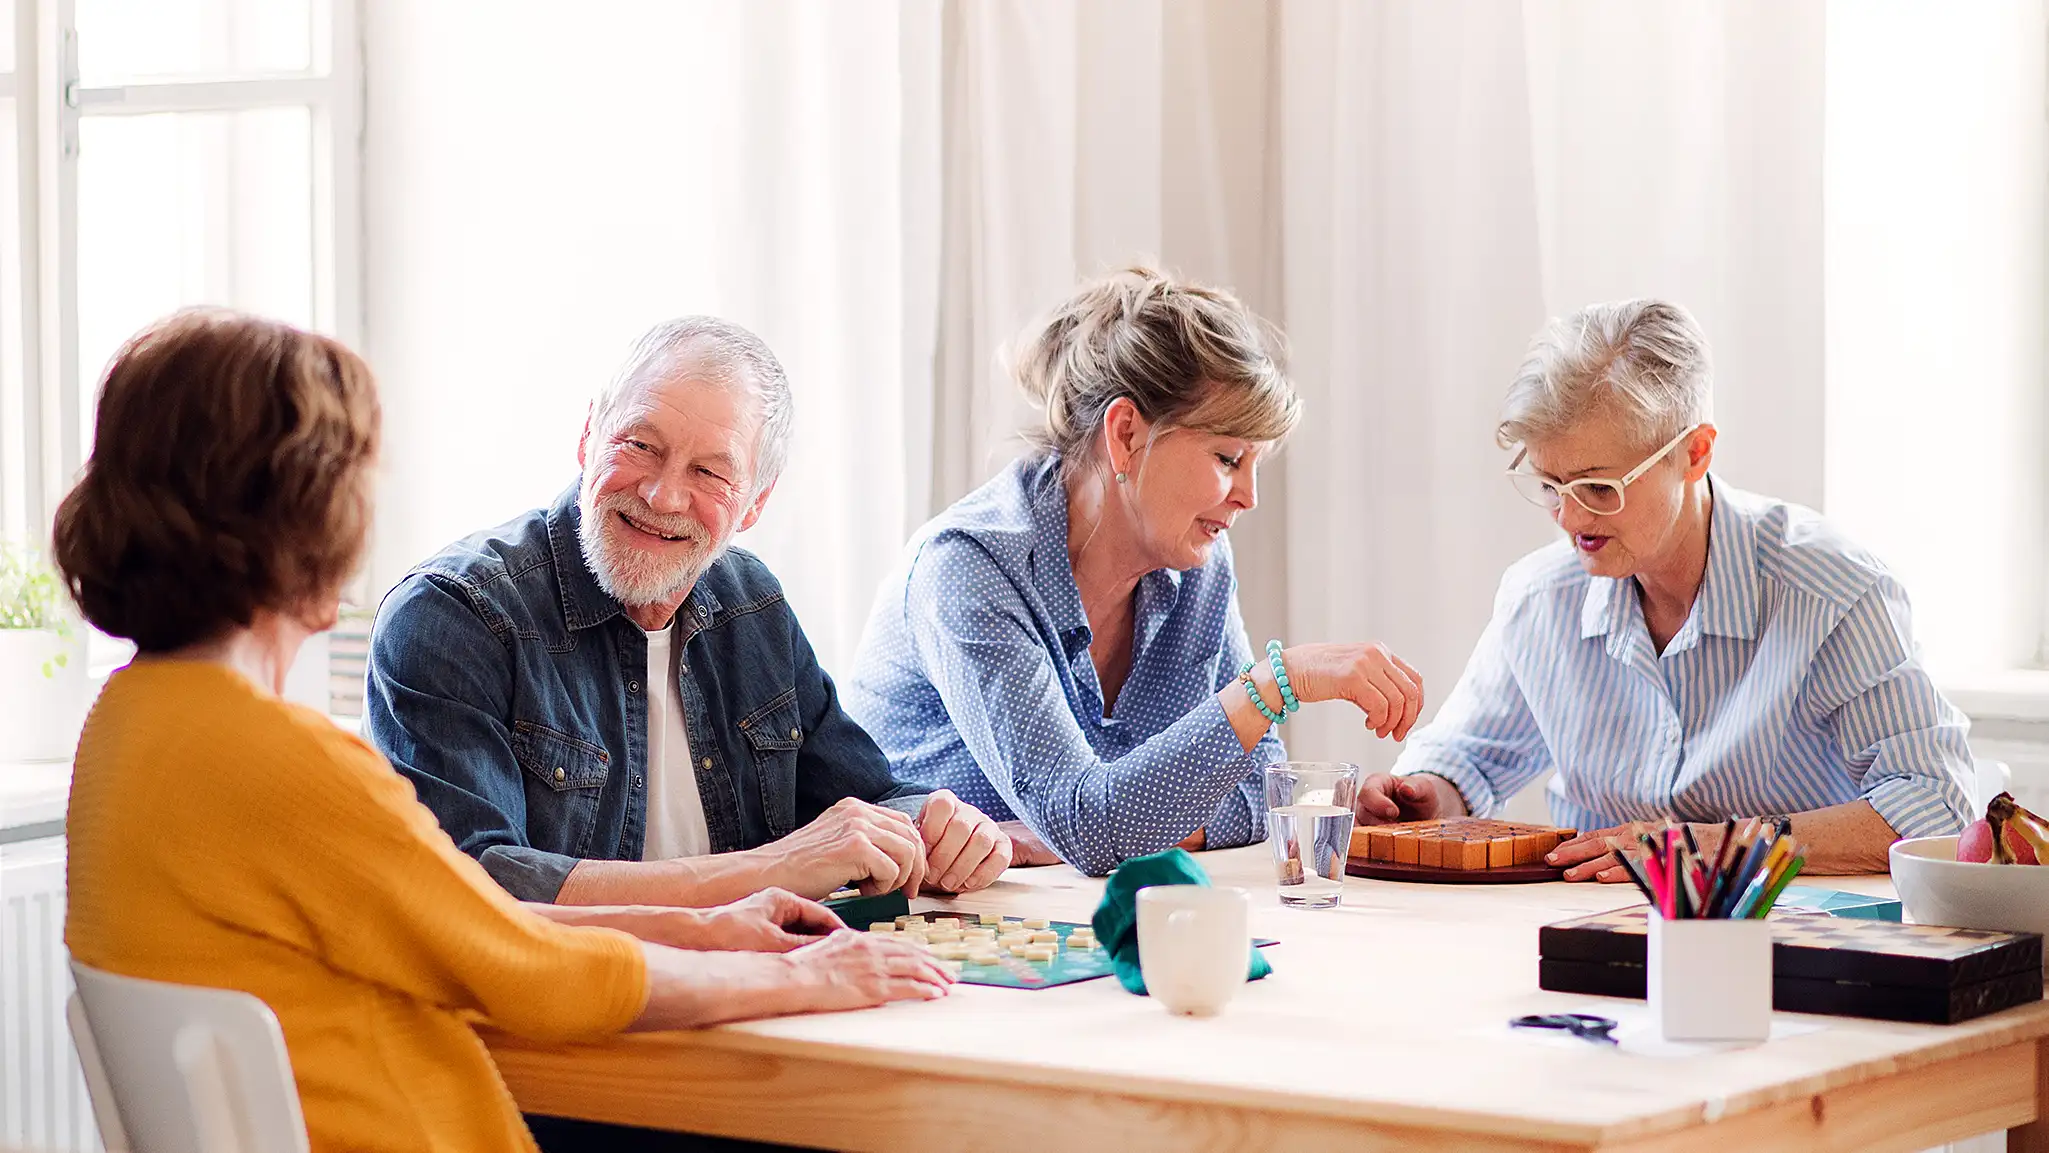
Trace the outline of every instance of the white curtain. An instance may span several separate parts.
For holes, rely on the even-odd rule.
[[[1384,639],[1423,670],[1433,703],[1449,690],[1486,618],[1501,570],[1552,530],[1505,485],[1492,435],[1499,399],[1530,335],[1546,317],[1595,300],[1654,294],[1681,299],[1701,317],[1719,357],[1723,471],[1739,483],[1814,503],[1821,497],[1821,3],[1441,0],[1407,3],[1240,2],[1051,4],[1020,1],[947,6],[944,255],[934,495],[939,504],[990,473],[1015,446],[1003,437],[1026,417],[996,365],[999,344],[1089,272],[1150,256],[1189,276],[1228,284],[1287,330],[1310,419],[1263,479],[1263,506],[1236,533],[1247,619],[1259,639]],[[1363,736],[1354,713],[1328,706],[1299,715],[1289,735],[1294,754],[1387,764],[1394,750]]]
[[[799,400],[798,445],[764,522],[743,539],[780,572],[829,669],[844,670],[875,589],[909,531],[1007,462],[1028,414],[1000,367],[999,349],[1085,276],[1141,258],[1232,288],[1288,331],[1310,420],[1262,477],[1262,506],[1234,534],[1254,640],[1384,639],[1422,668],[1434,703],[1458,677],[1503,567],[1552,531],[1503,483],[1492,433],[1498,400],[1530,334],[1547,317],[1591,301],[1658,293],[1700,316],[1717,354],[1720,471],[1738,484],[1863,516],[1857,532],[1948,551],[1923,566],[1956,585],[1926,616],[1965,616],[1995,636],[1968,583],[1972,553],[1889,513],[1897,470],[1879,426],[1945,364],[1942,350],[1969,343],[1986,374],[2020,377],[2041,358],[2025,303],[2041,301],[2040,259],[1999,248],[2043,182],[2039,125],[2040,51],[2014,49],[1948,105],[1976,127],[1968,150],[1936,148],[1942,124],[1906,120],[1915,151],[1969,171],[1902,202],[1886,93],[1900,43],[1926,43],[1935,63],[2023,41],[2030,4],[1966,23],[1902,2],[1831,7],[1821,0],[905,0],[557,4],[367,0],[369,351],[385,385],[390,445],[372,583],[379,589],[445,542],[545,501],[570,478],[585,403],[639,329],[677,312],[720,312],[760,331],[788,364]],[[1973,340],[1972,311],[1923,309],[1905,271],[1854,260],[1872,240],[1843,233],[1933,205],[1972,226],[1937,282],[2006,300],[1998,345]],[[1333,705],[1308,711],[1289,727],[1294,752],[1384,764],[1393,755]],[[1824,319],[1824,127],[1864,175],[1828,188],[1837,302]],[[2033,489],[2001,505],[1980,537],[2038,542]],[[1878,388],[1896,345],[1918,369]],[[2017,431],[2040,401],[2007,405]],[[1916,339],[1870,342],[1874,323]],[[2001,143],[2034,125],[2027,151]],[[1823,117],[1830,84],[1846,105]]]
[[[829,666],[850,656],[874,589],[930,495],[930,405],[937,280],[937,3],[673,3],[639,0],[574,5],[462,0],[369,0],[365,22],[369,67],[366,190],[368,353],[384,384],[388,445],[371,583],[379,591],[445,543],[547,502],[577,474],[574,454],[587,403],[640,331],[666,316],[705,311],[757,330],[784,361],[796,394],[799,421],[789,465],[761,523],[740,539],[775,568]]]

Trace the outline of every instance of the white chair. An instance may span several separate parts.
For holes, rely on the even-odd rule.
[[[2005,762],[1980,758],[1973,761],[1974,775],[1971,819],[1976,820],[1984,815],[1987,804],[2000,793],[2009,791],[2011,786],[2011,770]]]
[[[77,990],[68,1003],[67,1014],[103,1139],[110,1153],[310,1153],[302,1112],[281,1028],[274,1013],[259,998],[243,992],[178,985],[115,975],[72,961]]]

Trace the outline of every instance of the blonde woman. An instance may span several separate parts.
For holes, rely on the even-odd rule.
[[[1025,339],[1016,376],[1045,419],[1027,434],[1038,448],[917,532],[871,614],[846,694],[848,710],[880,743],[898,777],[946,789],[1010,826],[1028,864],[1037,845],[1095,876],[1127,858],[1177,845],[1231,847],[1265,839],[1260,766],[1284,756],[1274,726],[1303,701],[1351,700],[1378,736],[1404,737],[1422,705],[1421,677],[1379,644],[1312,644],[1254,654],[1242,622],[1227,530],[1256,506],[1256,469],[1296,425],[1301,405],[1282,368],[1279,337],[1230,294],[1136,267],[1087,284]]]

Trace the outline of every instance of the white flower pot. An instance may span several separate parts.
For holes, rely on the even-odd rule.
[[[27,761],[62,761],[73,756],[87,701],[83,645],[75,639],[68,641],[53,631],[0,629],[0,763]],[[67,661],[61,668],[55,661],[62,654]],[[44,674],[47,665],[53,675]]]

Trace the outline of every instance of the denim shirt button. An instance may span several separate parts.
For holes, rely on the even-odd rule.
[[[712,766],[712,758],[708,757],[703,758],[701,763],[703,768],[709,770]]]
[[[560,782],[566,780],[566,772],[564,768],[559,766],[554,769],[553,776],[555,781]]]
[[[801,739],[801,730],[794,728],[790,732],[790,739],[794,741]]]
[[[640,687],[637,680],[629,680],[626,687],[629,693],[637,693]]]

